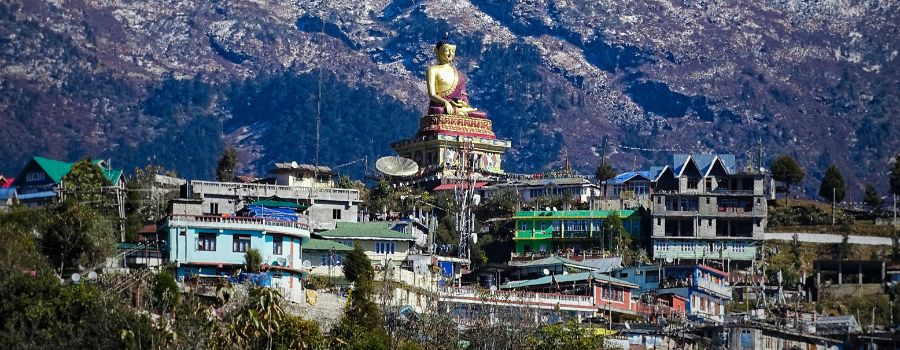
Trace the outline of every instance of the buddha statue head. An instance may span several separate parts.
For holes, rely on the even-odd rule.
[[[438,61],[440,64],[444,64],[451,63],[455,57],[456,51],[456,45],[452,43],[445,34],[445,37],[436,43],[434,51]]]

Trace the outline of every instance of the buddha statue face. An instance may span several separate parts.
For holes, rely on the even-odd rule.
[[[456,47],[455,45],[446,43],[437,47],[435,51],[438,60],[440,64],[446,64],[452,62],[453,58],[455,57]]]

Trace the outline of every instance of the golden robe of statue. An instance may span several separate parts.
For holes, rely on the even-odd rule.
[[[466,116],[480,118],[486,118],[486,113],[479,111],[469,105],[466,89],[466,80],[464,75],[453,66],[453,60],[456,55],[456,46],[444,39],[436,44],[435,53],[439,64],[431,66],[427,69],[426,76],[429,98],[429,114],[446,114]]]

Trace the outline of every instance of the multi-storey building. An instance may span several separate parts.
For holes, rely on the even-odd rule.
[[[487,198],[491,196],[494,192],[500,189],[513,189],[519,193],[524,203],[530,203],[537,199],[550,197],[565,198],[569,200],[569,203],[581,204],[585,204],[589,203],[591,199],[598,198],[602,195],[601,187],[587,178],[583,177],[570,176],[555,178],[551,177],[526,179],[514,178],[509,179],[508,181],[480,188],[481,193]]]
[[[634,284],[638,286],[635,294],[640,295],[651,292],[658,297],[674,294],[685,299],[687,314],[697,321],[723,322],[725,313],[725,303],[732,299],[732,291],[727,282],[728,274],[720,270],[703,265],[658,266],[654,265],[645,265],[636,267],[629,267],[613,271],[610,275],[614,277]]]
[[[18,199],[24,206],[43,206],[56,200],[60,197],[63,186],[63,179],[69,172],[74,163],[70,163],[46,158],[34,156],[23,168],[10,186],[15,187],[18,195]],[[122,170],[109,168],[104,160],[95,160],[91,162],[98,167],[107,179],[111,189],[123,190],[125,184]]]
[[[767,206],[764,183],[765,175],[757,171],[737,171],[734,155],[704,155],[674,155],[672,163],[661,170],[655,180],[655,186],[651,199],[653,256],[656,260],[697,262],[708,260],[718,260],[725,265],[743,266],[756,257],[757,244],[762,240],[766,224]]]
[[[265,183],[222,182],[191,180],[184,185],[183,197],[201,199],[203,203],[203,214],[217,215],[234,213],[248,205],[263,199],[294,203],[299,208],[305,208],[304,214],[308,216],[310,225],[313,230],[333,229],[336,222],[358,222],[358,205],[361,201],[358,189],[333,188],[332,171],[326,167],[293,163],[276,163],[276,167],[272,171],[275,176],[275,184]]]
[[[514,217],[516,224],[515,240],[517,248],[512,258],[540,256],[545,256],[550,254],[567,255],[574,258],[603,257],[602,251],[609,249],[611,237],[603,232],[603,222],[612,215],[617,215],[622,221],[625,231],[636,237],[641,234],[641,218],[637,211],[632,210],[610,211],[568,210],[559,211],[519,211]]]
[[[160,239],[166,242],[163,254],[165,258],[175,264],[177,277],[182,280],[187,280],[197,276],[232,276],[239,270],[247,271],[244,265],[246,252],[252,248],[258,250],[262,257],[262,268],[271,280],[269,286],[280,289],[284,295],[292,300],[302,300],[302,275],[308,272],[303,266],[304,258],[302,248],[310,240],[310,232],[306,224],[299,222],[250,217],[232,217],[196,215],[200,202],[176,201],[173,206],[175,210],[160,223],[157,230]]]
[[[406,227],[406,223],[388,222],[369,222],[357,223],[339,222],[334,229],[318,233],[322,237],[350,247],[359,245],[374,264],[386,267],[388,262],[392,262],[395,266],[399,266],[403,263],[414,248],[415,239],[411,234],[402,232]]]

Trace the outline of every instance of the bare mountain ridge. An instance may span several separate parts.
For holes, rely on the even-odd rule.
[[[898,4],[893,2],[769,1],[759,3],[691,1],[419,1],[312,1],[299,3],[84,1],[18,2],[2,6],[0,73],[0,117],[6,126],[0,135],[11,142],[1,147],[7,159],[0,167],[4,173],[15,171],[32,152],[66,159],[91,154],[122,160],[124,167],[157,161],[191,175],[209,175],[209,164],[224,140],[241,146],[250,170],[262,170],[275,159],[313,160],[308,133],[298,133],[295,145],[278,141],[280,125],[311,128],[310,96],[271,98],[298,111],[288,117],[277,108],[258,116],[235,105],[267,96],[234,93],[234,84],[292,71],[300,85],[314,84],[320,65],[330,79],[325,94],[375,94],[371,100],[359,97],[359,115],[375,110],[385,131],[376,136],[357,130],[361,117],[333,108],[324,117],[323,149],[356,142],[372,149],[324,154],[323,161],[338,164],[361,157],[388,154],[387,140],[411,133],[425,102],[422,75],[434,41],[447,31],[460,46],[460,67],[470,74],[473,104],[489,111],[499,135],[515,141],[508,161],[512,171],[538,171],[561,160],[564,152],[578,169],[588,173],[597,160],[592,147],[608,134],[613,144],[655,149],[744,153],[761,137],[768,159],[783,153],[794,154],[816,179],[832,161],[844,169],[852,197],[859,197],[864,180],[885,188],[887,161],[900,147],[897,57],[898,43]],[[150,110],[146,102],[166,79],[199,80],[210,87],[210,97]],[[614,150],[613,161],[623,169],[665,160],[666,152]],[[192,128],[203,130],[203,143],[187,162],[177,148],[192,147],[176,136]],[[380,111],[387,104],[399,109],[394,113]],[[806,185],[809,194],[818,182],[811,179]]]

